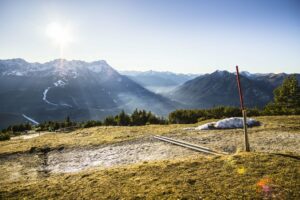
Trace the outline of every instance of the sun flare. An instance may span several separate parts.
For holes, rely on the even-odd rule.
[[[54,22],[53,22],[49,24],[48,24],[46,28],[46,35],[57,45],[61,47],[65,47],[64,46],[72,41],[72,37],[70,29],[68,26],[64,26],[58,23]]]

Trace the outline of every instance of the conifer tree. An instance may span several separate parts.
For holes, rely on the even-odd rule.
[[[268,104],[265,108],[265,112],[268,114],[300,114],[300,88],[298,82],[295,75],[293,75],[288,77],[283,81],[282,85],[276,88],[273,93],[274,93],[274,102]]]

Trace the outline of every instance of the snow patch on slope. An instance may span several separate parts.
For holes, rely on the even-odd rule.
[[[39,123],[33,119],[29,117],[24,114],[22,114],[23,117],[31,122],[36,125],[40,124]]]
[[[108,67],[109,69],[109,65],[105,62],[107,61],[101,60],[100,61],[96,61],[91,63],[90,64],[88,67],[88,69],[96,73],[100,73],[105,71]]]
[[[19,71],[15,70],[14,70],[10,72],[9,71],[5,72],[4,71],[2,75],[5,76],[24,76],[25,75],[24,72]]]
[[[215,122],[204,124],[195,128],[197,130],[203,130],[220,129],[226,129],[239,128],[243,128],[243,118],[237,117],[233,117],[231,118],[226,118]],[[249,119],[248,117],[247,122],[248,127],[259,126],[260,124],[260,122],[250,118]]]
[[[72,107],[71,105],[64,103],[60,104],[61,106]]]
[[[60,104],[56,104],[51,102],[47,100],[47,94],[50,89],[52,88],[50,87],[49,87],[45,89],[43,93],[43,102],[44,100],[47,104],[55,106],[60,106],[73,107],[71,105],[64,103]]]
[[[51,87],[49,87],[45,89],[43,93],[43,101],[44,101],[48,104],[56,106],[58,106],[58,104],[53,103],[47,100],[47,94]]]
[[[60,80],[59,80],[53,84],[57,87],[62,87],[66,85],[66,83],[64,81]]]

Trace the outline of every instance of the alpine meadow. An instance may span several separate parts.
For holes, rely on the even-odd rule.
[[[185,0],[112,0],[78,0],[74,1],[62,0],[43,1],[29,0],[0,0],[0,199],[109,199],[131,199],[218,200],[223,199],[300,200],[300,25],[300,3],[296,0],[226,0]]]

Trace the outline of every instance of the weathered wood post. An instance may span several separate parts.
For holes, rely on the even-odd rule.
[[[243,122],[244,132],[244,136],[245,148],[246,152],[250,152],[250,148],[248,136],[247,129],[247,116],[246,109],[244,107],[243,97],[241,85],[240,80],[238,65],[237,67],[236,65],[237,81],[238,87],[240,99],[242,115],[243,115]]]

